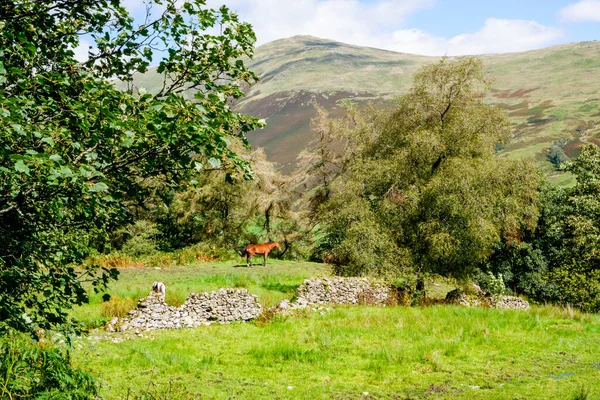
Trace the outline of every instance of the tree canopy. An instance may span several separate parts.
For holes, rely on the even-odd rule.
[[[251,26],[238,20],[237,15],[225,7],[215,10],[207,8],[204,0],[155,0],[148,5],[146,21],[137,25],[118,0],[10,0],[0,3],[0,314],[1,326],[30,332],[57,327],[76,333],[80,327],[68,317],[66,308],[89,300],[83,284],[87,279],[95,289],[101,289],[116,272],[77,271],[74,266],[88,254],[91,245],[101,247],[107,233],[129,220],[126,205],[146,196],[148,179],[160,180],[167,188],[189,179],[194,171],[227,167],[230,173],[249,176],[252,172],[230,147],[230,137],[245,140],[244,133],[262,126],[262,121],[233,112],[228,101],[243,95],[241,87],[254,81],[257,77],[245,67],[242,57],[252,56],[255,39]],[[135,74],[146,71],[151,64],[158,65],[157,71],[164,80],[159,93],[147,93],[144,89],[119,91],[109,79],[132,82]],[[73,54],[84,34],[93,39],[95,47],[89,51],[89,60],[80,64]],[[186,88],[196,92],[192,100],[181,95]]]
[[[470,276],[475,272],[477,265],[489,257],[498,243],[519,239],[525,231],[534,229],[537,219],[537,174],[527,162],[503,159],[495,156],[496,145],[507,139],[510,132],[508,122],[502,111],[480,101],[488,86],[483,76],[483,64],[476,59],[462,59],[453,63],[445,59],[439,63],[421,68],[415,75],[413,88],[401,98],[394,109],[375,118],[353,119],[348,134],[357,143],[348,172],[340,176],[333,185],[332,200],[324,207],[329,210],[324,219],[328,232],[327,238],[339,272],[353,274],[358,273],[397,274],[408,269],[421,276],[426,273],[436,273],[460,278]]]

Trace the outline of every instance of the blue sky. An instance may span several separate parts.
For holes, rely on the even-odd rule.
[[[498,53],[525,51],[564,43],[600,39],[600,0],[207,0],[208,6],[215,7],[225,4],[238,12],[242,20],[249,22],[254,26],[258,45],[296,35],[310,35],[359,45],[410,53],[429,55],[456,55]],[[122,0],[126,7],[135,14],[143,12],[143,0]],[[186,0],[177,0],[180,4]]]
[[[477,31],[488,18],[496,18],[514,20],[526,20],[535,21],[541,25],[560,28],[564,30],[564,37],[557,41],[562,43],[567,42],[595,40],[600,39],[600,15],[596,15],[596,20],[571,22],[566,21],[561,18],[560,11],[568,6],[579,2],[568,0],[506,0],[502,1],[470,0],[438,0],[433,7],[420,11],[409,17],[408,24],[436,35],[451,37],[462,33]],[[371,0],[364,3],[375,2]]]
[[[239,12],[241,17],[254,25],[259,44],[300,34],[306,34],[345,42],[397,51],[430,55],[453,55],[498,53],[529,50],[568,42],[600,39],[600,0],[332,0],[225,0],[226,4]],[[220,0],[209,0],[209,5],[216,6]]]

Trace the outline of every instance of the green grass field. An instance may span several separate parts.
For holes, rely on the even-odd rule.
[[[441,306],[418,308],[395,307],[381,308],[357,306],[336,308],[330,311],[306,311],[294,316],[278,317],[268,323],[240,323],[171,331],[151,331],[138,336],[132,333],[106,333],[100,330],[92,331],[90,337],[77,340],[73,354],[76,364],[89,370],[101,379],[103,399],[190,399],[194,398],[241,399],[351,399],[376,398],[551,399],[600,398],[600,317],[552,307],[534,307],[530,312]],[[267,305],[291,296],[305,277],[328,274],[328,268],[319,264],[274,261],[270,266],[250,269],[230,262],[164,269],[131,269],[122,271],[121,279],[111,287],[113,295],[135,299],[146,295],[153,281],[160,280],[167,284],[167,301],[177,305],[191,292],[216,289],[224,286],[245,287]],[[91,304],[76,311],[90,321],[102,321],[100,300],[94,296]],[[440,297],[450,286],[431,286]]]

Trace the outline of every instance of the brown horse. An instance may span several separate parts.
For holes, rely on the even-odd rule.
[[[247,263],[251,268],[252,264],[252,257],[255,255],[263,255],[264,259],[264,266],[266,266],[267,257],[270,251],[275,247],[281,251],[281,247],[280,243],[276,242],[267,242],[269,243],[255,244],[251,244],[245,247],[240,253],[242,257],[246,256]]]

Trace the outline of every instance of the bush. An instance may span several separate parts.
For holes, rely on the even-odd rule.
[[[135,301],[129,297],[123,298],[117,295],[112,295],[109,301],[103,303],[102,305],[101,316],[111,318],[116,317],[121,318],[128,314],[127,313],[135,308]]]
[[[128,268],[141,268],[145,266],[143,262],[134,259],[128,256],[118,253],[112,253],[110,254],[96,255],[88,257],[84,262],[84,266],[96,266],[109,269],[115,268],[119,269]]]
[[[590,271],[586,271],[582,268],[574,266],[564,266],[563,268],[554,270],[551,275],[552,279],[560,289],[559,301],[563,304],[569,304],[585,312],[600,312],[600,270]]]
[[[481,272],[474,278],[475,283],[476,283],[480,286],[482,290],[491,294],[505,294],[507,291],[504,281],[502,273],[499,273],[497,277],[493,273],[488,271],[487,273]]]
[[[565,153],[563,149],[566,144],[566,141],[560,141],[558,142],[554,142],[549,149],[547,154],[547,158],[554,166],[558,168],[562,164],[571,160],[569,158]]]
[[[548,261],[543,250],[536,245],[525,242],[499,247],[485,264],[484,269],[493,275],[502,276],[504,285],[512,292],[525,295],[531,300],[540,303],[559,301],[560,291],[555,281],[551,277]],[[484,287],[487,283],[487,277],[481,272],[475,279],[484,290],[489,290]]]
[[[157,253],[143,259],[144,264],[148,267],[153,268],[165,268],[174,266],[178,263],[174,260],[172,255],[167,253]]]
[[[177,265],[183,265],[201,262],[210,262],[235,258],[235,250],[229,249],[225,246],[208,243],[198,243],[173,252]]]
[[[138,220],[134,224],[129,226],[120,232],[122,236],[127,238],[122,246],[121,251],[126,255],[133,257],[147,256],[152,255],[158,252],[157,243],[157,237],[160,233],[155,223],[144,220]]]
[[[95,379],[91,374],[73,367],[69,354],[66,350],[37,343],[22,335],[16,334],[10,334],[0,339],[0,376],[2,376],[2,383],[0,387],[0,399],[54,399],[81,400],[94,399],[98,394],[98,386]]]

